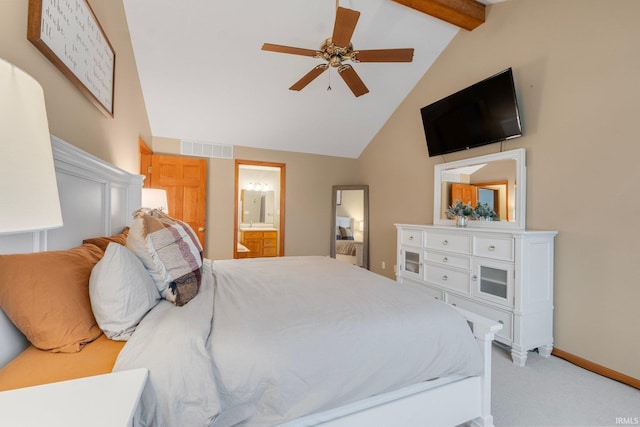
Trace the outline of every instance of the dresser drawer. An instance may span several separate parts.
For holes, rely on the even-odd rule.
[[[423,290],[429,295],[438,300],[443,301],[443,293],[441,290],[424,285],[422,285]]]
[[[514,257],[514,242],[512,238],[499,238],[481,237],[475,236],[473,246],[473,254],[477,256],[509,261],[513,261]]]
[[[435,299],[442,301],[444,301],[444,295],[443,291],[424,284],[424,282],[419,282],[412,280],[406,279],[401,280],[406,284],[418,287],[427,294],[431,296]]]
[[[276,231],[265,231],[263,235],[264,238],[267,239],[277,239],[278,232]]]
[[[264,237],[266,238],[263,241],[263,246],[266,248],[273,248],[277,247],[277,239],[273,238],[268,238]]]
[[[470,236],[466,235],[462,235],[441,233],[427,233],[426,238],[426,248],[431,249],[440,250],[464,254],[470,254]]]
[[[446,253],[439,252],[425,251],[425,260],[429,262],[440,264],[444,266],[457,267],[457,268],[468,269],[470,268],[470,258],[466,256],[454,255]]]
[[[275,247],[267,247],[263,248],[263,256],[268,257],[273,257],[277,256],[277,248]]]
[[[244,239],[262,239],[263,235],[263,232],[259,231],[242,231],[241,233]]]
[[[401,244],[406,245],[416,246],[423,247],[423,231],[418,229],[401,229]]]
[[[468,294],[470,293],[470,276],[468,271],[455,270],[446,268],[431,264],[425,264],[425,271],[426,281],[436,285]]]
[[[512,340],[512,334],[513,326],[512,315],[510,312],[491,307],[455,295],[447,294],[447,303],[477,314],[500,323],[503,324],[503,329],[496,333],[496,339],[506,344],[511,344]]]

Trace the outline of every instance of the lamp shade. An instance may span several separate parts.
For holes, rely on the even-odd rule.
[[[142,207],[147,208],[153,209],[157,209],[169,215],[168,209],[168,205],[167,196],[166,190],[161,189],[149,188],[142,188]]]
[[[5,234],[59,227],[63,224],[54,165],[43,90],[37,81],[20,69],[0,58],[0,234]]]

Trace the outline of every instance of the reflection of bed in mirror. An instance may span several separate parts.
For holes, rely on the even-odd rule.
[[[356,239],[357,234],[355,231],[355,219],[341,216],[336,216],[336,259],[345,262],[362,267],[363,266],[362,247],[363,242],[360,239]]]

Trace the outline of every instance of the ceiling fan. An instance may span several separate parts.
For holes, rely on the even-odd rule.
[[[292,86],[288,89],[300,91],[330,67],[336,67],[339,74],[356,97],[363,95],[370,92],[351,65],[343,63],[344,61],[361,62],[412,62],[414,48],[367,50],[354,50],[351,39],[361,12],[341,7],[337,7],[336,17],[332,37],[325,40],[321,45],[319,50],[306,49],[266,43],[262,45],[262,50],[283,53],[314,57],[327,61],[315,67]]]

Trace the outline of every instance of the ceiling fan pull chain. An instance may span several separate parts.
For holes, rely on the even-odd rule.
[[[327,91],[331,91],[332,90],[331,85],[331,70],[327,70],[329,71],[328,76],[329,83],[327,89]]]

